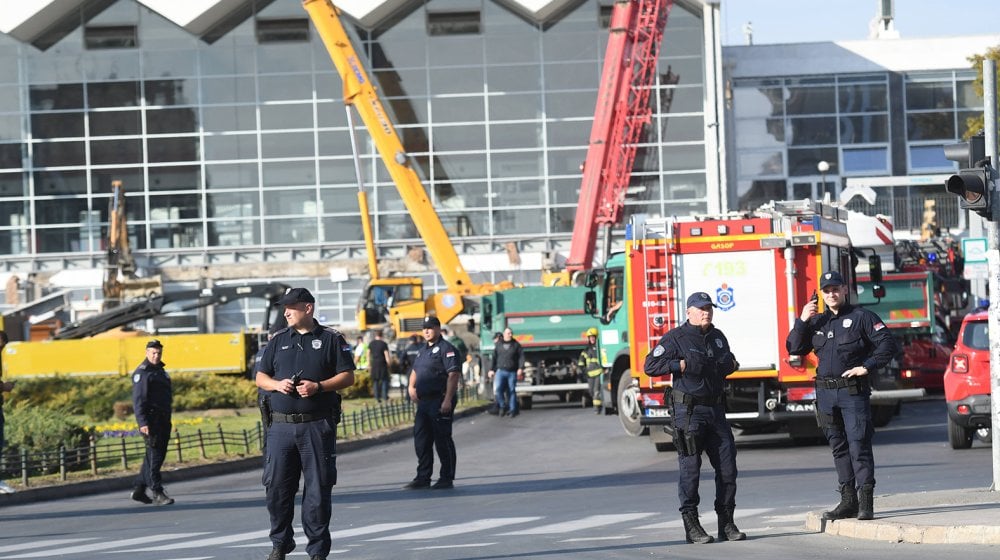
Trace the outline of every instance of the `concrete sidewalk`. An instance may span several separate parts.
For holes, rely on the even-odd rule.
[[[962,489],[950,491],[939,491],[877,496],[874,503],[875,519],[870,521],[860,521],[853,519],[826,521],[822,519],[822,511],[811,512],[807,515],[806,526],[810,530],[845,537],[891,542],[939,544],[1000,544],[1000,492],[991,492],[985,489]]]

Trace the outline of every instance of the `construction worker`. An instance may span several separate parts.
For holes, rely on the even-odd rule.
[[[602,376],[603,370],[596,345],[598,333],[596,328],[592,327],[585,332],[588,339],[588,347],[582,351],[577,361],[578,371],[586,372],[591,397],[595,414],[601,414],[603,410],[602,403]]]

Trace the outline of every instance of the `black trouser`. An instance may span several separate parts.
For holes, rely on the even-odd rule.
[[[872,442],[874,430],[870,406],[870,398],[865,390],[859,390],[851,387],[833,388],[817,387],[817,404],[820,420],[832,452],[840,485],[858,486],[875,484],[873,450]]]
[[[421,397],[418,402],[414,422],[414,443],[418,462],[416,480],[429,481],[433,473],[434,449],[436,449],[441,462],[440,473],[440,480],[454,481],[457,459],[456,451],[452,435],[453,413],[446,415],[441,414],[440,410],[443,399],[442,395],[434,398]]]
[[[679,474],[678,489],[681,513],[696,512],[700,501],[698,489],[702,462],[701,451],[705,452],[715,472],[716,495],[714,505],[716,512],[720,513],[735,508],[735,499],[737,484],[736,448],[733,433],[725,415],[725,406],[721,404],[711,405],[693,405],[689,413],[689,406],[677,401],[674,406],[674,415],[675,428],[695,435],[700,447],[695,454],[678,453]]]
[[[165,460],[171,432],[171,418],[169,414],[151,414],[148,419],[148,434],[144,435],[145,445],[145,454],[142,466],[136,481],[135,487],[143,489],[148,488],[155,492],[162,492],[163,488],[161,476],[161,468]]]
[[[270,538],[275,548],[288,549],[294,541],[292,523],[294,516],[295,495],[298,489],[300,472],[304,479],[304,484],[301,511],[302,529],[308,540],[306,551],[310,556],[327,557],[332,543],[329,527],[332,509],[331,491],[337,480],[336,459],[336,430],[332,418],[299,423],[273,422],[267,432],[266,453],[262,481],[266,489],[267,506],[271,525]]]

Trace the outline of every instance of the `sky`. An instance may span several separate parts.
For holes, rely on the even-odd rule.
[[[868,39],[869,23],[876,13],[881,0],[721,0],[722,34],[722,45],[743,45],[747,43],[742,27],[749,21],[752,27],[754,44],[860,40]],[[901,38],[919,38],[970,35],[1000,34],[1000,3],[996,0],[894,0],[894,25]]]

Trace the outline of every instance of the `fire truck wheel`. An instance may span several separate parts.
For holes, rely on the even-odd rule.
[[[972,446],[973,436],[973,431],[958,424],[949,416],[947,419],[948,433],[948,437],[949,443],[952,449],[968,449]]]
[[[619,417],[622,425],[626,433],[630,436],[635,437],[647,435],[649,431],[648,427],[640,425],[641,412],[638,401],[639,394],[637,388],[632,385],[630,369],[627,369],[621,373],[617,387],[617,397],[616,399]]]

